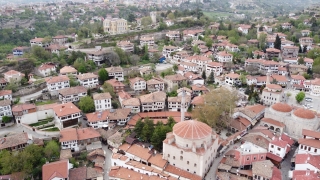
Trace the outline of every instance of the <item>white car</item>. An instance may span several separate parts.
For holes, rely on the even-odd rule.
[[[305,98],[305,101],[310,102],[314,101],[311,99],[313,98],[307,98],[309,97]]]

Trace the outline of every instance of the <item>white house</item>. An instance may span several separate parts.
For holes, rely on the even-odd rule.
[[[295,170],[306,170],[310,172],[319,172],[320,170],[320,157],[319,155],[305,154],[297,154],[295,158]]]
[[[174,21],[170,20],[166,20],[165,22],[168,27],[169,27],[173,25],[174,25]]]
[[[269,152],[281,158],[284,158],[286,154],[290,151],[290,146],[287,142],[283,140],[279,137],[273,137],[273,138],[270,142],[269,144],[268,151]]]
[[[312,68],[314,60],[310,58],[305,57],[303,60],[304,60],[305,66],[309,67],[307,68]]]
[[[140,108],[141,104],[139,99],[137,98],[128,98],[130,99],[126,99],[122,101],[122,108],[124,108],[131,109],[131,113],[138,113],[140,112]]]
[[[170,39],[169,40],[181,39],[180,38],[180,32],[178,31],[169,31],[166,33],[166,37]]]
[[[3,100],[12,100],[12,90],[0,90],[0,99]]]
[[[142,36],[140,39],[140,47],[144,47],[146,45],[149,47],[153,47],[154,45],[154,37]]]
[[[81,110],[76,107],[73,103],[69,102],[69,103],[62,104],[56,105],[58,106],[53,107],[55,122],[56,120],[56,126],[60,129],[71,127],[78,126],[79,119],[81,116]]]
[[[99,84],[98,81],[98,75],[96,75],[92,73],[83,73],[85,74],[81,74],[77,75],[77,79],[81,86],[83,86],[87,88],[94,88]]]
[[[310,94],[314,96],[320,96],[320,80],[319,78],[315,78],[315,79],[310,81]]]
[[[126,108],[124,109],[114,109],[104,110],[97,112],[90,113],[86,114],[86,116],[88,120],[88,126],[95,128],[93,129],[102,128],[106,129],[113,128],[114,128],[116,124],[121,126],[126,124],[128,121],[130,117],[130,113],[131,109]]]
[[[133,89],[135,91],[141,91],[146,90],[147,84],[146,86],[146,82],[143,78],[137,77],[133,78],[129,80],[130,81],[130,85],[131,89]]]
[[[53,73],[57,72],[56,71],[56,67],[55,64],[51,63],[44,63],[46,64],[42,64],[38,69],[39,73],[43,76],[45,77],[53,75]]]
[[[43,42],[46,40],[43,38],[36,38],[38,37],[35,38],[30,40],[30,43],[31,47],[34,46],[39,46],[44,48],[49,46],[49,43]]]
[[[11,104],[11,100],[1,100],[0,103],[0,118],[2,121],[2,117],[5,116],[12,117]]]
[[[182,103],[182,96],[172,97],[168,97],[168,110],[171,111],[181,111],[182,107],[184,108],[184,112],[185,111],[188,109],[191,102],[191,97],[190,95],[186,95],[185,98],[185,102],[183,106]]]
[[[174,46],[169,46],[171,45],[167,46],[164,46],[163,49],[162,53],[164,57],[165,56],[167,58],[172,58],[172,57],[171,53],[179,51],[179,48]]]
[[[299,139],[298,141],[299,145],[298,154],[305,154],[320,155],[320,132],[304,129],[302,129],[302,132],[303,138]]]
[[[141,110],[142,112],[157,111],[163,111],[165,108],[166,97],[166,93],[162,91],[157,91],[159,92],[155,92],[148,94],[140,96],[139,98],[141,102]]]
[[[223,71],[223,67],[221,63],[215,62],[210,62],[206,64],[206,73],[207,77],[209,77],[212,71],[214,74],[214,76],[220,76]]]
[[[79,101],[81,97],[83,97],[87,95],[87,89],[85,87],[81,86],[78,86],[74,87],[70,87],[59,90],[58,95],[59,93],[59,101],[63,103],[72,102],[77,102]]]
[[[222,52],[218,52],[216,55],[217,62],[218,61],[222,63],[229,62],[231,62],[233,58],[233,55],[228,53],[224,51],[220,51]]]
[[[238,28],[238,32],[239,31],[244,34],[248,34],[249,32],[250,27],[251,29],[251,25],[241,24],[240,24]]]
[[[112,109],[111,97],[112,98],[109,92],[105,92],[107,93],[98,93],[93,95],[93,98],[95,106],[95,110],[98,111],[109,109]]]
[[[48,91],[52,94],[50,95],[58,95],[58,90],[70,87],[69,81],[70,79],[66,76],[62,75],[60,76],[49,77],[45,78],[45,79]]]
[[[124,81],[124,72],[123,68],[119,66],[115,67],[111,66],[113,67],[105,68],[108,73],[109,77],[109,78],[113,78],[119,81]]]
[[[236,85],[240,85],[241,84],[240,75],[236,73],[232,72],[226,75],[225,76],[225,83],[232,86]]]
[[[297,74],[299,75],[291,75],[291,79],[290,83],[293,84],[295,84],[302,85],[306,79],[305,80],[304,76]]]

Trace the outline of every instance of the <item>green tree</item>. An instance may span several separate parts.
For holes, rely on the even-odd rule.
[[[109,77],[108,73],[105,68],[101,68],[98,73],[98,76],[100,77],[98,77],[100,84],[103,84],[107,79],[108,81]]]
[[[154,147],[156,149],[159,151],[162,151],[163,141],[165,140],[166,136],[167,133],[172,131],[172,129],[171,127],[167,125],[163,125],[162,123],[157,123],[156,127],[155,128],[153,134],[152,132],[151,143]]]
[[[60,149],[59,145],[56,141],[52,140],[48,142],[45,147],[44,150],[45,157],[50,161],[55,160],[53,159],[58,159],[60,156]]]
[[[213,83],[215,82],[214,76],[214,72],[212,70],[208,78],[208,82]]]
[[[171,20],[175,19],[175,15],[173,13],[169,13],[167,16],[167,18]]]
[[[119,56],[121,64],[128,64],[128,56],[127,55],[121,48],[115,47],[114,52],[115,50],[115,53]]]
[[[209,48],[211,48],[213,43],[213,42],[212,38],[208,37],[207,37],[203,40],[206,42],[206,46]]]
[[[137,135],[137,137],[141,137],[143,128],[145,124],[140,118],[136,123],[135,128],[134,126],[134,131]]]
[[[303,92],[299,92],[295,97],[297,102],[299,103],[302,102],[305,97],[305,93]]]
[[[145,120],[144,118],[144,123],[145,123],[143,128],[142,131],[141,138],[145,141],[150,142],[150,140],[154,131],[154,125],[153,120],[146,118]]]
[[[79,83],[74,76],[70,75],[68,76],[69,78],[69,83],[71,87],[74,87],[79,85]]]
[[[113,99],[116,98],[116,93],[114,91],[113,87],[110,83],[106,82],[105,82],[102,87],[104,92],[109,92]]]
[[[301,56],[298,60],[298,64],[304,64],[305,63],[303,58]]]
[[[95,107],[93,99],[89,96],[85,96],[81,98],[78,105],[82,112],[87,113],[93,112],[95,111]]]
[[[12,119],[12,118],[7,116],[3,116],[2,118],[2,122],[5,123],[7,123],[11,121]]]
[[[178,65],[176,64],[173,65],[173,70],[176,71],[178,70]]]
[[[152,24],[152,20],[150,16],[146,16],[148,17],[143,17],[141,20],[141,24],[145,27],[151,25]]]
[[[205,70],[204,69],[202,73],[202,77],[205,81],[207,78]]]
[[[198,46],[194,45],[196,46],[193,46],[193,53],[198,54],[200,54],[200,48],[199,50]]]
[[[134,22],[136,20],[134,15],[131,13],[128,15],[128,19],[126,19],[130,22]]]
[[[274,48],[281,50],[281,40],[279,36],[277,34],[274,44]]]

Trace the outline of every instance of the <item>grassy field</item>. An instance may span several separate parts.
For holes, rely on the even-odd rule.
[[[51,100],[47,100],[49,101],[39,101],[35,102],[35,104],[36,106],[50,104],[55,103],[55,101]]]
[[[233,15],[233,13],[223,12],[219,12],[213,11],[215,12],[203,12],[205,16],[207,16],[212,19],[214,19],[220,17],[227,17],[231,15]]]

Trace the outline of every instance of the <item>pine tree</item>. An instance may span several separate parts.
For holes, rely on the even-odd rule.
[[[211,72],[208,78],[208,81],[212,83],[216,82],[215,81],[214,76],[214,72]]]
[[[276,39],[274,43],[274,48],[281,50],[281,40],[277,34]]]
[[[204,70],[202,73],[202,77],[205,81],[207,79],[206,74],[206,72]]]

